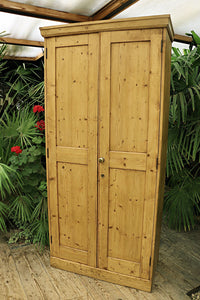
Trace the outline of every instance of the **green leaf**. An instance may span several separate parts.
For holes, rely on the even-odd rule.
[[[195,109],[195,105],[194,96],[193,92],[191,88],[188,88],[188,90],[190,94],[192,106],[193,112]]]
[[[187,114],[187,105],[185,96],[183,92],[181,92],[180,91],[179,96],[181,107],[182,119],[185,124],[185,122]]]
[[[192,87],[195,91],[199,99],[200,99],[200,94],[198,89],[196,88],[198,87]]]
[[[4,203],[1,201],[0,202],[0,231],[4,232],[5,230],[6,232],[6,222],[8,211],[8,206]]]
[[[194,40],[195,40],[196,43],[200,45],[200,37],[192,30],[191,32]]]
[[[34,137],[32,140],[33,143],[37,144],[41,144],[43,141],[43,140],[40,136],[38,137]]]
[[[35,157],[36,156],[31,156],[28,158],[28,162],[32,163],[36,160]]]
[[[174,66],[179,75],[178,78],[179,81],[181,77],[182,75],[185,79],[185,75],[184,70],[181,65],[177,62],[174,62],[173,66]]]
[[[38,156],[41,155],[41,151],[38,147],[33,153],[34,156]]]
[[[17,196],[13,201],[10,206],[10,209],[9,216],[12,216],[15,220],[20,221],[23,223],[30,222],[32,213],[32,200],[30,196],[20,195],[21,196]]]
[[[15,191],[16,191],[16,186],[15,188],[14,180],[17,179],[20,186],[21,184],[21,179],[19,175],[14,168],[12,168],[2,163],[0,163],[0,195],[2,199],[5,199],[6,195],[6,194],[10,194]]]

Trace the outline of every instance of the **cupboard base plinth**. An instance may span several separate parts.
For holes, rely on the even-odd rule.
[[[147,280],[140,278],[135,277],[121,274],[102,269],[97,268],[78,263],[73,262],[52,256],[50,258],[50,262],[51,266],[57,268],[68,271],[94,278],[121,285],[138,289],[149,292],[151,292],[152,284],[151,280]]]

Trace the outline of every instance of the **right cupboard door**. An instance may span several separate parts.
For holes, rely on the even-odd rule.
[[[150,279],[151,254],[154,235],[154,224],[156,200],[157,165],[160,109],[161,79],[161,50],[162,30],[158,29],[153,31],[147,30],[122,31],[101,33],[100,92],[99,119],[99,143],[98,156],[104,158],[104,162],[99,162],[98,169],[98,250],[98,267],[114,272],[146,279]]]

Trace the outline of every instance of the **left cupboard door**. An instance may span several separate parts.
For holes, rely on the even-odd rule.
[[[45,60],[46,66],[46,103],[45,107],[46,115],[47,170],[50,238],[51,256],[96,267],[97,214],[97,120],[98,98],[99,38],[98,34],[75,35],[74,36],[56,37],[46,39],[45,44],[48,54]]]

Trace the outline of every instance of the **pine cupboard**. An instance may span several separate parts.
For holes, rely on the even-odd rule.
[[[48,201],[49,217],[51,265],[58,268],[151,292],[153,272],[158,256],[165,172],[169,100],[171,44],[173,37],[173,31],[169,14],[162,16],[101,21],[41,28],[41,32],[45,39],[46,125]]]

